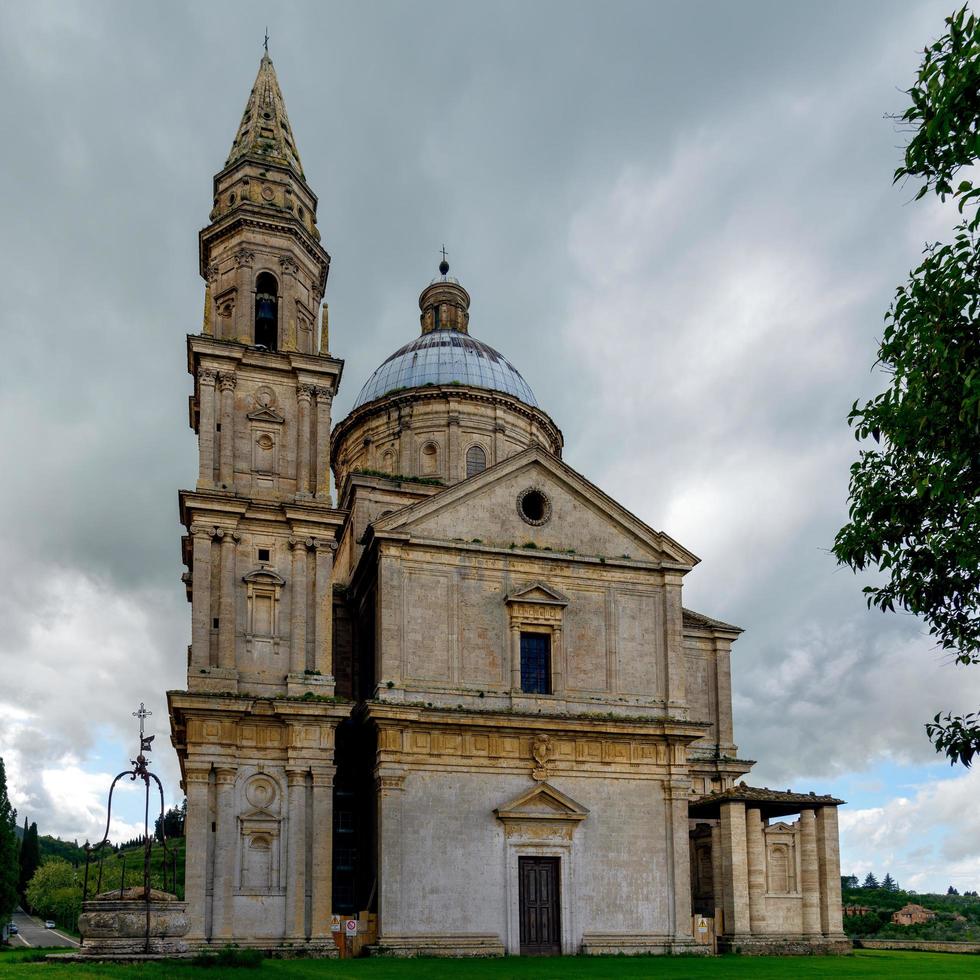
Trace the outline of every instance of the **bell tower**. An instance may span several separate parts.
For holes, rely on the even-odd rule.
[[[180,492],[185,584],[192,611],[186,690],[167,692],[172,732],[186,794],[188,943],[193,947],[239,941],[330,949],[334,752],[336,729],[351,707],[334,699],[332,616],[334,550],[343,515],[332,506],[329,487],[331,407],[344,364],[329,354],[326,307],[318,317],[330,263],[316,224],[317,198],[307,183],[272,61],[265,52],[224,168],[214,178],[214,206],[199,239],[200,272],[206,284],[203,324],[187,338],[188,368],[195,382],[189,404],[189,424],[197,435],[199,464],[196,488]]]
[[[316,224],[317,198],[307,183],[272,60],[265,51],[225,166],[214,178],[214,201],[209,223],[199,235],[200,272],[206,283],[202,331],[187,338],[189,372],[195,377],[189,421],[198,437],[199,469],[196,489],[181,494],[188,593],[192,603],[193,634],[188,663],[188,690],[272,695],[333,695],[331,581],[338,513],[332,507],[329,488],[331,407],[344,364],[329,355],[326,305],[318,317],[330,264]]]

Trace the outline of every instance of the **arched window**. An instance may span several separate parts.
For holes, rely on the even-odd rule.
[[[469,478],[481,472],[486,469],[487,459],[485,450],[480,445],[473,445],[466,451],[466,477]]]
[[[394,453],[390,450],[386,450],[382,456],[382,470],[386,473],[391,475],[394,471]]]
[[[438,469],[438,451],[436,445],[430,442],[423,446],[421,453],[421,467],[422,475],[429,476],[436,474]]]
[[[263,346],[272,351],[278,350],[278,285],[274,275],[264,271],[256,278],[254,340],[257,346]]]

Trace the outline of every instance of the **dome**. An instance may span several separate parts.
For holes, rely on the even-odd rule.
[[[515,367],[493,348],[458,330],[434,329],[399,349],[377,368],[364,385],[354,405],[355,409],[395,390],[432,385],[458,384],[504,392],[533,407],[537,407],[537,401],[529,386]]]

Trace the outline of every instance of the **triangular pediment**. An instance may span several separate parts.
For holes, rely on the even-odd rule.
[[[523,588],[508,594],[505,601],[509,603],[518,602],[548,605],[557,605],[566,606],[570,602],[569,598],[559,591],[540,582],[535,582]]]
[[[540,782],[504,805],[495,809],[494,812],[498,818],[505,821],[522,820],[582,821],[590,814],[588,809],[546,782]]]
[[[700,559],[666,535],[653,529],[569,466],[541,446],[533,446],[444,491],[374,521],[371,532],[379,537],[389,534],[402,538],[479,543],[498,548],[525,549],[609,560],[634,560],[659,563],[681,569],[692,568]],[[543,520],[533,521],[521,515],[521,503],[531,489],[538,491],[547,499]]]
[[[248,414],[247,417],[249,420],[269,423],[280,424],[285,421],[284,416],[273,409],[268,407],[265,407]]]

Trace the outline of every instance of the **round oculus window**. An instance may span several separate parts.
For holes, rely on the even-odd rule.
[[[522,491],[517,497],[517,507],[519,515],[526,523],[537,526],[545,524],[551,518],[551,503],[545,493],[539,489],[531,487]]]

